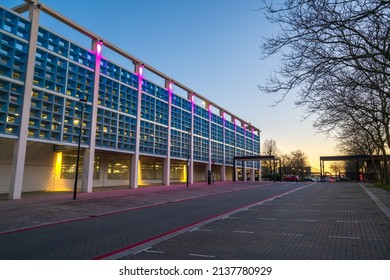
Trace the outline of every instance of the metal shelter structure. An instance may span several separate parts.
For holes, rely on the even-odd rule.
[[[276,161],[279,161],[279,169],[280,179],[281,177],[281,159],[272,155],[270,156],[234,156],[233,161],[234,170],[235,170],[236,170],[236,160],[241,160],[242,162],[242,168],[244,171],[244,162],[247,161],[273,161],[274,171],[274,182],[276,182]],[[233,181],[236,182],[237,180],[236,176],[236,172],[234,171],[233,175]],[[261,174],[258,175],[261,176]]]
[[[356,180],[360,182],[359,169],[359,163],[362,162],[366,161],[375,160],[383,161],[383,156],[375,155],[345,155],[343,156],[321,156],[320,159],[320,170],[321,178],[323,178],[325,174],[325,170],[324,163],[326,161],[355,161]]]

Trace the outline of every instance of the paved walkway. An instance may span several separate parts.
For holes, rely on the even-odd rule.
[[[176,237],[121,257],[121,259],[154,259],[158,260],[175,259],[187,260],[191,259],[246,260],[364,260],[390,260],[390,221],[370,198],[364,189],[359,187],[356,183],[327,183],[317,184],[308,187],[273,200],[269,200],[219,220],[203,225]],[[388,203],[389,193],[371,189],[370,192],[374,192]]]

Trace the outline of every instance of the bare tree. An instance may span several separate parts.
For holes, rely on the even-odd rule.
[[[273,138],[264,140],[262,147],[262,155],[271,156],[276,156],[279,154],[279,150],[277,146],[277,143]],[[267,173],[271,174],[273,171],[273,162],[271,161],[266,161],[266,165],[268,170],[263,170]]]
[[[345,170],[345,164],[344,162],[340,162],[339,161],[335,162],[330,163],[329,168],[330,166],[330,168],[334,173],[335,174],[337,175],[338,174],[344,170]]]
[[[271,37],[265,38],[261,46],[263,51],[263,57],[267,57],[276,53],[282,53],[282,62],[280,68],[274,71],[274,74],[267,84],[259,87],[269,93],[280,92],[284,97],[292,88],[300,87],[300,96],[304,97],[311,94],[311,90],[322,78],[330,74],[341,77],[352,69],[359,69],[366,79],[379,74],[389,77],[390,45],[389,33],[390,9],[390,1],[341,0],[337,1],[314,0],[285,0],[279,5],[271,1],[264,0],[262,9],[270,22],[278,24],[282,28],[279,33]]]
[[[390,144],[389,116],[390,110],[390,27],[390,1],[340,0],[327,1],[323,0],[286,0],[278,5],[271,1],[264,0],[263,10],[270,21],[279,24],[281,31],[273,37],[265,38],[262,45],[263,56],[267,57],[278,52],[282,52],[282,63],[265,85],[259,86],[265,93],[282,93],[282,98],[294,88],[299,88],[299,98],[296,103],[306,108],[309,115],[315,113],[318,117],[314,123],[315,127],[328,134],[334,132],[338,135],[351,133],[366,137],[361,143],[374,143],[384,157],[387,166],[386,154]],[[351,131],[349,127],[354,127],[356,131]]]
[[[300,150],[295,150],[297,151],[293,151],[289,154],[287,154],[282,157],[283,163],[285,170],[288,170],[294,175],[304,176],[304,167],[307,167],[308,163],[307,157],[305,153]]]

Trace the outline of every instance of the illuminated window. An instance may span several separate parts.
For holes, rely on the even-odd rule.
[[[64,153],[62,157],[61,174],[60,178],[63,179],[74,179],[75,177],[76,166],[77,156],[76,154],[68,154]],[[93,179],[99,179],[100,171],[100,157],[95,157],[94,166],[94,170]],[[83,162],[83,157],[84,156],[80,155],[79,168],[79,175],[82,174]]]
[[[61,173],[61,179],[74,179],[75,177],[77,155],[69,154],[63,154],[62,160]],[[79,174],[83,173],[82,172],[83,160],[83,156],[80,156],[79,165]]]
[[[163,172],[162,163],[156,162],[143,162],[141,163],[142,173],[142,179],[145,180],[161,180],[163,175]]]
[[[108,166],[108,179],[119,180],[128,180],[129,178],[129,159],[117,158],[113,157],[109,159]]]
[[[180,180],[184,177],[183,174],[184,168],[183,164],[171,164],[170,169],[170,179],[175,180]]]

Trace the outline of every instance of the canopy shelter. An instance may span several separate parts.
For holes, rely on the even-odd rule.
[[[325,174],[324,162],[327,161],[355,161],[356,173],[356,177],[357,181],[360,181],[359,170],[359,163],[361,162],[375,160],[383,161],[383,156],[375,155],[345,155],[343,156],[321,156],[320,159],[320,168],[321,178],[323,178]]]
[[[242,162],[242,167],[244,171],[244,162],[247,161],[273,161],[274,171],[274,182],[276,182],[276,161],[279,161],[280,165],[279,171],[280,173],[280,179],[281,177],[281,162],[280,158],[276,157],[272,155],[268,155],[270,156],[234,156],[233,158],[234,166],[234,170],[236,170],[236,160],[241,160]],[[234,172],[234,177],[233,181],[236,182],[236,172]],[[258,175],[261,176],[261,174]]]

